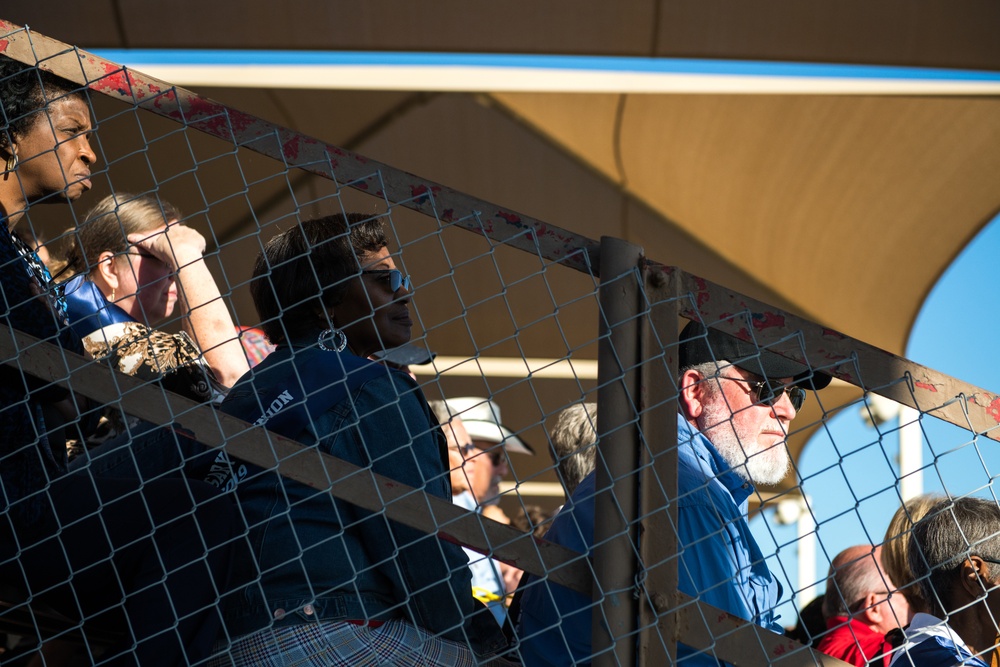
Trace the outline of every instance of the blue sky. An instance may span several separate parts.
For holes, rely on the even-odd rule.
[[[819,578],[825,575],[831,558],[843,549],[854,544],[879,543],[899,502],[894,483],[898,470],[898,438],[891,423],[882,428],[883,434],[864,424],[857,409],[848,410],[829,421],[828,434],[819,434],[805,446],[800,462],[803,491],[810,496],[817,524],[816,567]],[[1000,313],[989,305],[990,284],[1000,281],[1000,215],[973,240],[942,277],[925,302],[910,337],[907,358],[991,391],[1000,390],[1000,347],[991,344],[1000,325]],[[1000,442],[972,438],[972,434],[928,416],[922,420],[924,432],[924,491],[992,497],[992,478],[1000,472]],[[756,518],[751,525],[765,553],[777,553],[770,568],[786,578],[780,622],[788,627],[795,623],[795,612],[788,602],[793,596],[797,579],[798,544],[795,526],[777,526],[768,512],[767,523]],[[815,590],[804,595],[808,599],[821,591]]]

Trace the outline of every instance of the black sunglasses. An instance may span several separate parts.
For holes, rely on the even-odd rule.
[[[483,452],[489,459],[494,467],[500,466],[501,462],[506,460],[506,453],[503,447],[498,445],[488,450]]]
[[[400,270],[396,269],[383,269],[379,270],[369,270],[361,271],[362,274],[372,274],[384,276],[388,275],[390,289],[394,293],[403,287],[408,291],[412,291],[411,285],[411,280],[409,276],[404,276]]]
[[[805,401],[806,392],[803,388],[796,385],[786,385],[763,378],[755,380],[718,375],[719,379],[729,380],[748,384],[748,393],[753,399],[754,403],[762,403],[773,407],[780,399],[783,394],[787,393],[792,406],[796,411],[800,410]]]

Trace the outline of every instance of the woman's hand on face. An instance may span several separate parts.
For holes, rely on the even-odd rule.
[[[147,233],[132,234],[128,236],[129,242],[139,249],[148,253],[176,270],[188,264],[202,259],[206,246],[206,240],[199,232],[192,228],[175,221]]]

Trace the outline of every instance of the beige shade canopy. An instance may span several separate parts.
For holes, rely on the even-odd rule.
[[[610,234],[643,246],[649,257],[718,282],[900,355],[921,305],[942,272],[1000,207],[1000,99],[993,95],[633,93],[368,91],[190,86],[198,93],[440,183],[594,238]],[[1000,4],[988,0],[915,2],[678,0],[615,3],[582,1],[479,3],[303,0],[295,3],[104,0],[62,7],[12,0],[0,12],[6,19],[86,49],[135,48],[402,51],[625,56],[887,65],[1000,71]],[[544,441],[544,416],[504,404],[505,418],[531,442]],[[227,217],[224,206],[211,217],[219,243],[246,233],[252,223],[242,210]],[[550,336],[526,334],[520,344],[537,357],[565,355],[565,349],[549,349]],[[291,206],[278,186],[257,201],[259,216]],[[443,387],[452,395],[483,394],[483,382],[457,378]],[[483,343],[456,336],[444,353],[471,356]],[[552,380],[557,405],[580,396],[577,384]],[[419,310],[424,322],[442,321],[450,316],[429,299]],[[498,343],[488,354],[516,356],[518,346]],[[253,318],[245,297],[235,297],[241,319]],[[168,196],[189,211],[181,191]],[[791,442],[797,455],[805,440],[800,436]]]

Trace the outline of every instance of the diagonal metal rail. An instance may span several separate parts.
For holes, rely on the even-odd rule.
[[[266,469],[274,469],[286,477],[371,511],[384,513],[387,517],[431,535],[435,534],[533,573],[589,595],[592,575],[586,556],[460,508],[449,501],[432,495],[260,428],[180,395],[165,390],[156,383],[147,383],[22,332],[0,325],[0,359],[27,374],[43,378],[104,405],[119,405],[125,412],[155,424],[178,424],[193,432],[199,442]]]

